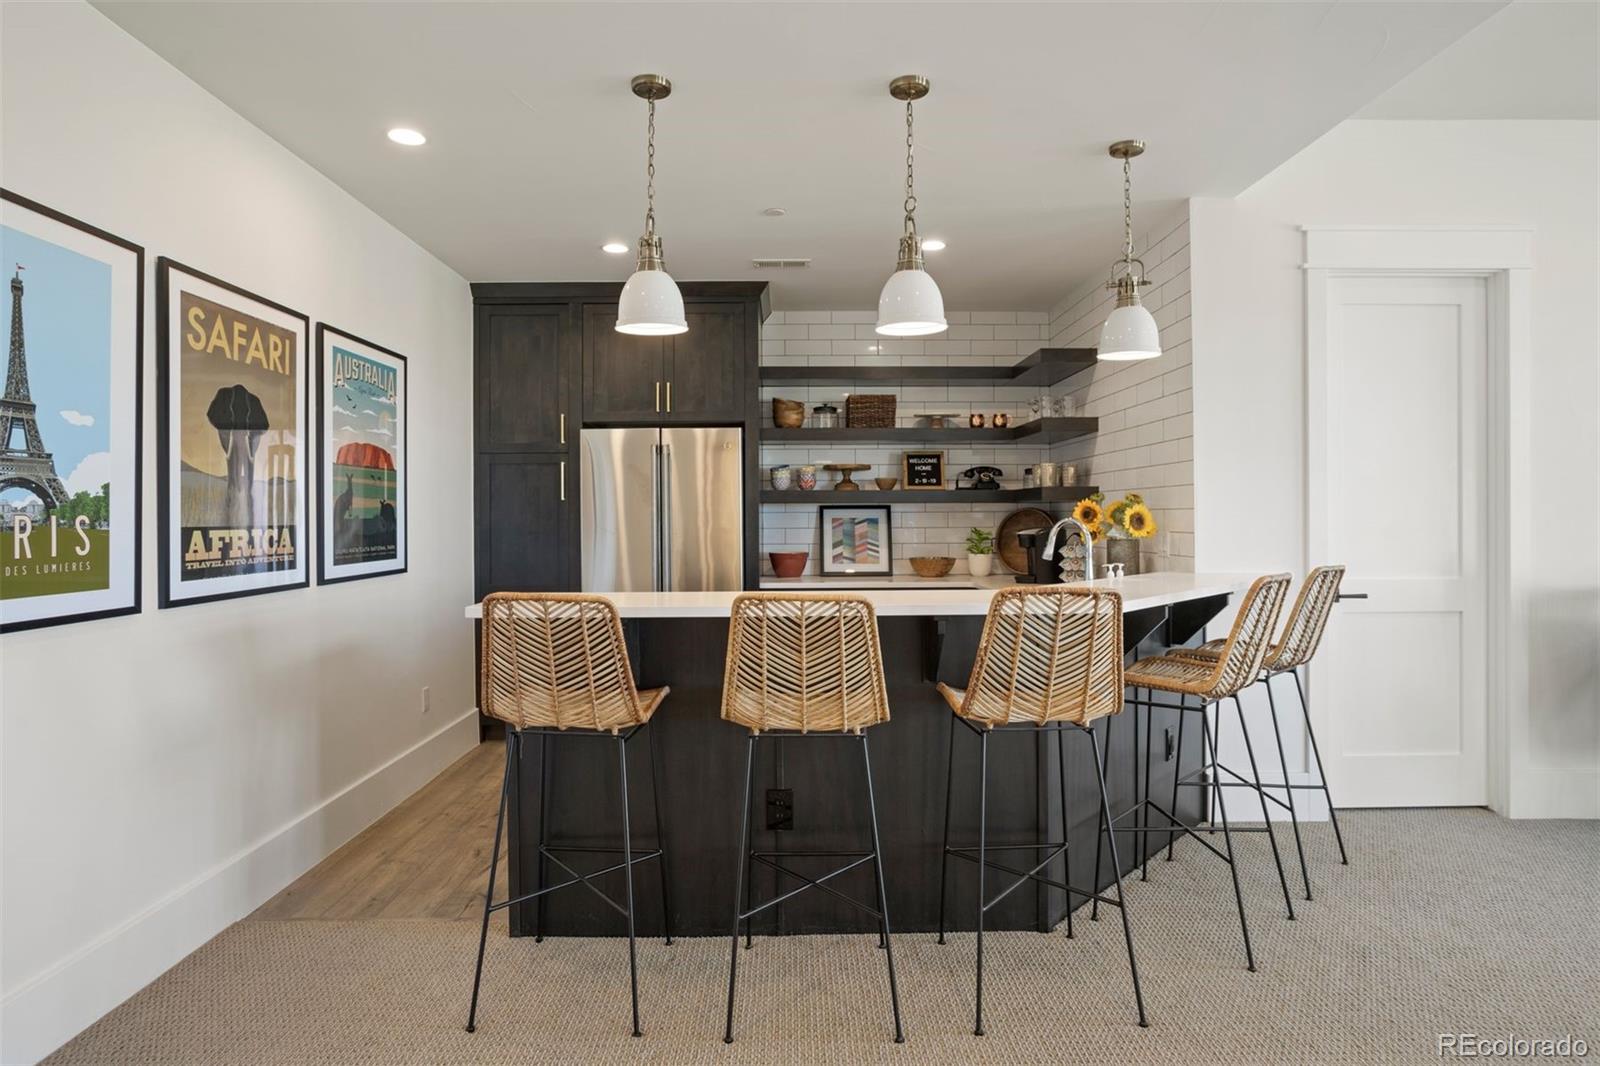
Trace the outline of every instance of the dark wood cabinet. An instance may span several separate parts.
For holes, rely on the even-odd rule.
[[[617,311],[615,303],[591,303],[582,305],[583,389],[584,421],[591,423],[652,423],[660,421],[665,407],[665,389],[670,338],[629,335],[617,332],[614,327]]]
[[[739,303],[713,302],[686,302],[687,333],[671,337],[667,363],[667,380],[670,386],[663,420],[675,423],[734,423],[743,421],[748,410],[746,351],[747,346],[746,305]]]
[[[579,424],[576,400],[578,371],[572,309],[564,304],[521,306],[479,306],[476,310],[476,349],[477,451],[563,451]]]
[[[478,457],[476,516],[477,593],[480,598],[492,591],[567,591],[579,588],[577,469],[562,453],[531,454],[491,453]]]

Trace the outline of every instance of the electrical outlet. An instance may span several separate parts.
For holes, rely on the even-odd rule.
[[[1164,761],[1172,761],[1176,754],[1174,737],[1170,728],[1164,729]]]
[[[421,705],[421,713],[425,715],[429,713],[431,709],[431,690],[429,686],[424,686],[421,690],[420,707]]]
[[[794,826],[794,794],[792,789],[775,789],[767,789],[766,798],[767,813],[766,828],[772,831],[785,831],[792,830]]]

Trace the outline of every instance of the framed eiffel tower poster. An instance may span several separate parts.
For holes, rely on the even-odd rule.
[[[140,610],[141,409],[144,253],[142,247],[9,191],[0,189],[0,262],[9,278],[9,300],[3,303],[9,348],[4,394],[0,398],[0,633],[135,613]]]
[[[308,319],[305,315],[162,256],[157,261],[157,378],[160,607],[166,608],[308,586]]]

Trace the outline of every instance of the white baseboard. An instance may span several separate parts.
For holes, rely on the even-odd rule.
[[[1600,771],[1589,769],[1575,769],[1559,770],[1524,767],[1513,776],[1510,817],[1518,819],[1600,819]]]
[[[47,1055],[233,923],[241,919],[420,788],[478,742],[477,713],[469,711],[288,824],[252,844],[0,998],[0,1063],[33,1063]]]

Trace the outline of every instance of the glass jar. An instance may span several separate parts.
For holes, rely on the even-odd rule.
[[[1023,482],[1023,488],[1030,489],[1037,487],[1037,483],[1034,468],[1029,467],[1024,469]]]
[[[813,428],[822,429],[832,429],[838,427],[838,408],[831,404],[822,404],[813,408],[812,413],[813,418],[812,422]]]
[[[1059,486],[1059,468],[1057,462],[1045,461],[1037,464],[1035,468],[1038,486],[1042,488],[1055,487]]]

